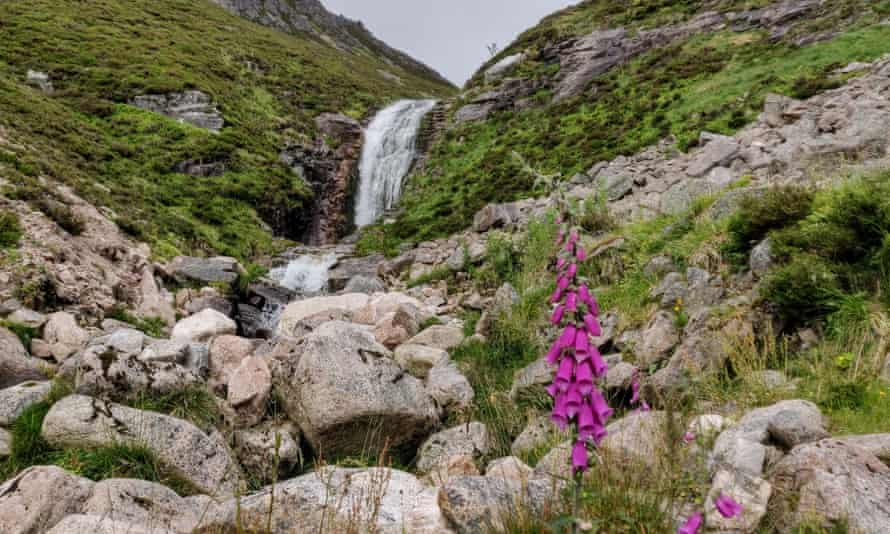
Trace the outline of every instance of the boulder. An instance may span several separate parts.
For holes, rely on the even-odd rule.
[[[76,514],[66,517],[50,530],[46,534],[79,534],[87,532],[94,534],[117,534],[121,533],[132,534],[177,534],[176,531],[161,527],[155,527],[141,524],[115,520],[108,517],[90,515]]]
[[[721,433],[715,443],[712,456],[712,463],[716,468],[723,467],[756,477],[761,477],[768,458],[775,455],[771,437],[770,425],[774,423],[773,430],[779,432],[787,430],[796,443],[804,443],[820,437],[825,432],[821,413],[816,405],[808,401],[800,400],[788,400],[750,411],[737,423]],[[807,432],[801,433],[792,432],[802,421],[808,421],[803,425]]]
[[[139,287],[140,293],[139,305],[136,311],[139,316],[149,318],[160,318],[168,327],[172,327],[176,321],[176,312],[172,303],[172,297],[158,282],[151,267],[145,267],[142,272],[142,276]]]
[[[190,342],[170,340],[158,340],[149,344],[143,350],[139,357],[139,361],[150,362],[166,362],[183,364],[187,361],[191,346]]]
[[[518,456],[538,450],[548,446],[552,446],[569,438],[567,432],[561,432],[551,420],[549,414],[545,413],[541,413],[531,417],[528,423],[521,433],[516,437],[511,446],[511,451],[513,455]]]
[[[326,323],[305,338],[299,359],[288,371],[292,375],[275,378],[288,414],[302,429],[307,440],[316,451],[327,456],[362,453],[387,445],[396,450],[425,436],[438,420],[438,413],[433,400],[424,389],[422,382],[404,372],[386,348],[376,342],[372,334],[358,325],[336,321]]]
[[[465,337],[462,331],[458,328],[441,325],[434,325],[424,330],[406,342],[416,345],[423,345],[441,349],[446,351],[456,347],[464,341]]]
[[[174,473],[190,483],[198,490],[209,495],[232,495],[241,477],[240,470],[220,436],[209,436],[189,422],[153,412],[139,410],[80,395],[72,395],[55,403],[44,420],[41,435],[53,447],[98,448],[119,444],[145,447],[152,452],[159,461]]]
[[[692,177],[702,177],[715,167],[720,166],[728,166],[739,153],[740,148],[738,142],[732,138],[723,136],[716,136],[703,149],[693,154],[692,160],[687,168],[687,174]]]
[[[533,470],[520,459],[514,456],[509,456],[490,461],[484,473],[486,477],[497,478],[520,481],[521,482],[527,481],[533,476]]]
[[[266,406],[272,389],[271,372],[265,359],[257,356],[252,356],[244,359],[232,373],[228,383],[228,404],[234,409],[237,416],[236,426],[252,426],[260,422],[265,414]]]
[[[96,483],[90,496],[80,509],[80,514],[96,519],[100,518],[146,529],[146,533],[155,534],[160,530],[178,534],[191,534],[198,525],[203,511],[188,500],[181,497],[172,490],[162,485],[148,481],[131,479],[108,479]],[[132,528],[109,532],[115,534],[122,532],[132,533]]]
[[[421,345],[405,344],[396,348],[394,354],[395,359],[401,366],[415,377],[423,379],[428,376],[430,369],[438,365],[445,365],[450,361],[450,357],[447,351],[440,349]]]
[[[235,258],[227,257],[199,258],[195,257],[177,256],[166,267],[166,271],[178,282],[182,284],[197,283],[204,285],[215,283],[233,284],[245,270]]]
[[[265,424],[257,428],[241,430],[235,430],[234,435],[235,450],[241,464],[248,472],[256,474],[263,480],[270,481],[276,478],[280,479],[292,471],[302,460],[302,453],[300,449],[298,429],[291,425],[281,425]]]
[[[79,326],[74,316],[66,312],[58,312],[49,315],[43,331],[43,339],[49,345],[49,349],[53,357],[60,362],[85,347],[90,338],[89,334]]]
[[[380,279],[375,276],[356,275],[349,279],[343,290],[346,293],[362,293],[370,295],[377,293],[383,292],[387,289],[385,285]]]
[[[345,290],[350,281],[359,276],[374,279],[379,271],[381,265],[385,260],[385,256],[378,254],[359,257],[342,259],[328,272],[328,289],[333,292],[342,291],[346,293],[353,293]],[[361,293],[369,293],[366,291],[358,291]]]
[[[822,520],[822,526],[828,529],[835,525],[844,524],[848,531],[875,534],[886,532],[890,521],[890,468],[866,450],[832,439],[799,445],[773,467],[770,473],[770,480],[775,488],[775,496],[771,504],[772,514],[781,532],[790,532],[802,524],[815,518]]]
[[[667,433],[668,416],[665,412],[655,411],[649,411],[630,414],[608,425],[607,430],[608,434],[601,443],[601,448],[605,457],[609,463],[641,465],[654,469],[662,465],[663,452],[666,448],[668,442]]]
[[[772,245],[770,239],[767,238],[755,246],[750,253],[749,264],[750,269],[756,276],[761,277],[765,275],[772,267],[774,263],[774,258],[772,252]]]
[[[397,310],[383,316],[376,324],[374,330],[375,338],[383,345],[391,350],[403,343],[412,336],[416,335],[419,329],[419,310],[415,307],[408,304],[404,304],[399,306]]]
[[[715,475],[706,501],[705,512],[706,519],[705,524],[707,528],[722,532],[756,532],[761,521],[766,514],[768,505],[772,492],[772,486],[763,479],[725,470],[719,470]],[[721,495],[730,497],[742,506],[742,512],[733,518],[725,518],[718,512],[714,503]]]
[[[255,343],[250,340],[232,335],[223,335],[213,339],[209,347],[209,385],[215,390],[219,391],[222,387],[228,384],[234,371],[240,366],[241,362],[253,354],[256,347]]]
[[[43,314],[27,308],[19,308],[9,315],[6,319],[10,323],[26,326],[30,328],[39,329],[46,323],[48,317]]]
[[[223,335],[234,335],[237,331],[237,324],[227,316],[213,309],[207,309],[177,322],[172,331],[171,336],[173,340],[192,342],[209,342],[212,338]]]
[[[360,310],[368,304],[370,297],[362,293],[351,293],[333,296],[318,297],[292,302],[283,311],[278,324],[277,331],[279,335],[294,337],[295,333],[300,322],[307,318],[324,312],[339,311],[354,313]]]
[[[428,498],[427,487],[411,474],[387,468],[349,469],[333,467],[323,467],[316,472],[291,479],[263,489],[238,501],[232,500],[210,513],[202,524],[202,532],[233,534],[237,532],[265,532],[270,516],[274,532],[373,532],[381,534],[401,534],[408,532],[423,534],[449,533],[442,519],[438,507]],[[409,523],[423,528],[408,528]]]
[[[881,434],[858,435],[850,436],[845,436],[836,438],[845,444],[860,448],[865,450],[872,454],[886,464],[890,465],[890,433],[885,433]]]
[[[101,346],[108,350],[111,350],[117,353],[130,356],[140,356],[148,340],[144,333],[138,330],[126,327],[128,328],[124,328],[116,329],[109,334],[98,337],[90,341],[89,347]]]
[[[44,370],[44,365],[30,356],[18,337],[12,331],[0,326],[0,388],[6,388],[27,381],[38,381],[45,380],[47,376]]]
[[[0,532],[7,534],[34,534],[46,532],[69,514],[76,514],[90,495],[94,484],[91,480],[71,474],[57,466],[40,466],[28,468],[13,478],[0,485]]]
[[[525,399],[533,399],[542,395],[546,395],[545,387],[553,381],[555,369],[544,359],[538,359],[522,369],[516,371],[510,393],[510,398],[515,401]]]
[[[458,532],[465,534],[481,534],[491,532],[502,532],[511,517],[533,515],[541,515],[546,510],[554,508],[559,498],[560,485],[555,485],[549,480],[538,480],[520,481],[494,477],[469,476],[453,478],[440,489],[439,504],[445,516]]]
[[[635,353],[637,364],[644,369],[669,357],[673,349],[680,342],[680,334],[675,323],[675,318],[671,313],[664,311],[657,311],[650,319],[642,334],[641,342],[635,349]]]
[[[0,427],[4,426],[9,427],[27,408],[45,399],[52,388],[52,383],[48,381],[34,382],[36,381],[27,381],[11,387],[0,390]]]
[[[425,380],[425,389],[434,400],[437,406],[447,413],[460,412],[469,409],[474,398],[474,390],[466,377],[461,372],[454,361],[448,361],[432,367],[429,371]]]
[[[488,453],[491,445],[487,428],[484,424],[477,422],[471,422],[441,431],[431,436],[423,443],[418,452],[417,470],[423,474],[429,474],[434,481],[441,484],[446,479],[440,471],[445,469],[453,458],[463,456],[468,457],[472,460],[477,459]]]

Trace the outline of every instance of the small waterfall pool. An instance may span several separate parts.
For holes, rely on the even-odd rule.
[[[377,114],[365,132],[365,139],[360,164],[360,182],[356,204],[355,221],[357,226],[362,227],[373,223],[387,210],[395,207],[400,197],[403,181],[416,157],[415,145],[423,117],[435,107],[436,100],[401,100],[384,109]]]

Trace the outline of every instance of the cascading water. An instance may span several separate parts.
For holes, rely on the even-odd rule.
[[[328,274],[331,267],[337,263],[337,256],[333,254],[328,254],[323,256],[303,255],[291,261],[285,266],[273,269],[269,273],[270,277],[280,285],[296,292],[302,296],[311,296],[325,292],[327,288]]]
[[[355,224],[360,227],[374,223],[386,210],[394,208],[400,198],[403,180],[410,169],[416,155],[415,145],[423,117],[434,108],[436,102],[432,100],[402,100],[386,108],[377,114],[367,129],[360,164],[360,182],[355,214]]]

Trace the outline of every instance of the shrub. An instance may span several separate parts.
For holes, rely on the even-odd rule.
[[[4,210],[0,212],[0,249],[12,248],[17,246],[22,236],[22,230],[20,225],[18,216],[12,212]]]
[[[843,294],[835,266],[821,258],[811,254],[802,254],[797,256],[788,264],[775,271],[767,278],[760,294],[776,306],[779,316],[793,324],[799,324],[822,316],[836,309]]]
[[[501,282],[509,281],[513,281],[520,268],[520,254],[515,248],[509,237],[501,234],[495,234],[490,236],[487,245],[486,256],[486,260],[492,268]]]
[[[746,196],[741,202],[739,209],[730,219],[728,225],[729,241],[721,248],[724,255],[735,265],[745,265],[748,259],[748,255],[753,246],[766,237],[769,232],[790,226],[809,215],[812,209],[814,195],[811,190],[800,187],[777,187],[768,191],[761,196]]]
[[[80,217],[76,215],[70,207],[60,202],[49,199],[42,199],[37,201],[37,205],[38,209],[55,222],[64,230],[73,236],[81,235],[85,229],[85,223]]]

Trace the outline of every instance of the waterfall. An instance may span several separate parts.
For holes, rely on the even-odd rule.
[[[360,164],[360,183],[356,205],[355,224],[360,227],[374,223],[385,211],[394,208],[400,198],[403,179],[410,169],[415,157],[415,144],[423,118],[437,103],[432,100],[402,100],[384,109],[377,114],[367,129]]]
[[[299,256],[285,266],[270,270],[269,276],[282,286],[295,291],[300,295],[306,297],[327,292],[328,275],[330,268],[337,263],[338,259],[335,254],[328,254],[323,256],[305,255]]]

